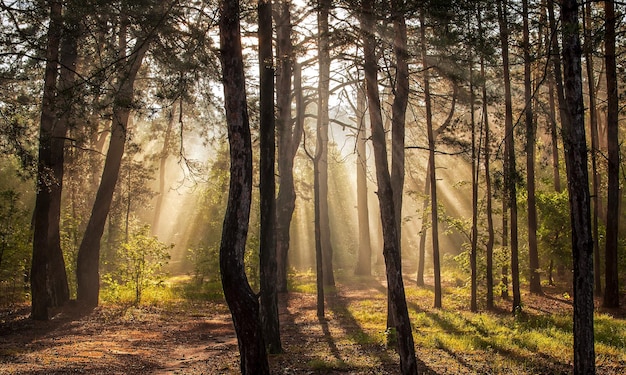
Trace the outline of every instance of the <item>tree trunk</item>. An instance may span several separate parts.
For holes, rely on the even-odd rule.
[[[593,241],[591,227],[590,196],[589,192],[587,154],[584,121],[584,108],[582,86],[581,59],[581,48],[579,36],[578,5],[577,0],[563,0],[561,6],[562,42],[563,50],[562,54],[565,82],[564,96],[567,104],[566,109],[568,116],[567,127],[563,127],[563,136],[568,183],[571,220],[574,273],[574,326],[573,330],[574,342],[574,374],[595,374],[595,363],[593,321],[594,308],[593,291]]]
[[[230,149],[230,179],[228,201],[224,220],[220,250],[220,268],[224,295],[232,315],[238,342],[241,359],[240,368],[242,374],[269,374],[269,368],[259,316],[259,303],[249,284],[245,273],[244,258],[249,221],[252,190],[252,148],[247,106],[239,20],[240,14],[238,1],[221,0],[220,5],[221,12],[220,21],[220,42],[222,71],[226,116]]]
[[[364,41],[364,68],[366,79],[367,95],[369,106],[370,120],[376,168],[379,204],[384,237],[383,254],[385,259],[387,282],[398,341],[398,348],[400,359],[401,374],[417,374],[417,365],[410,321],[408,313],[404,290],[399,241],[396,218],[394,210],[393,195],[388,165],[385,136],[379,95],[377,75],[376,43],[372,3],[365,0],[362,4],[362,30]]]
[[[471,236],[470,263],[471,276],[470,279],[471,288],[470,305],[470,310],[474,312],[478,311],[477,296],[477,262],[478,228],[478,190],[479,164],[480,144],[477,146],[476,131],[475,108],[474,69],[473,56],[470,48],[469,59],[469,74],[470,96],[470,116],[471,134],[471,159],[472,181],[472,213]],[[468,25],[471,24],[471,17],[468,17]],[[479,144],[481,135],[479,133]]]
[[[530,292],[536,294],[542,294],[537,237],[537,218],[535,192],[535,160],[536,124],[534,120],[532,105],[532,93],[531,70],[530,44],[528,14],[528,0],[523,0],[522,4],[524,65],[524,84],[526,139],[527,193],[528,244],[530,273]]]
[[[78,301],[86,306],[94,307],[98,305],[99,291],[99,271],[100,243],[111,204],[113,195],[118,178],[124,150],[130,114],[134,98],[134,83],[139,69],[150,44],[151,39],[137,42],[138,50],[126,57],[126,66],[122,68],[118,80],[119,84],[113,105],[113,110],[110,141],[102,176],[85,233],[78,252],[77,267]],[[125,35],[120,39],[120,51],[125,51]],[[126,34],[123,29],[120,34]]]
[[[331,0],[318,0],[318,57],[319,69],[318,94],[317,139],[317,144],[316,153],[320,154],[319,165],[319,186],[320,232],[323,256],[322,258],[324,270],[324,284],[330,286],[335,286],[333,266],[333,248],[331,242],[328,201],[328,150],[329,104],[330,66],[331,61],[330,56],[330,37],[328,20],[331,4]]]
[[[159,233],[161,212],[162,210],[162,205],[165,193],[166,164],[169,154],[169,147],[171,135],[175,117],[174,105],[170,110],[168,116],[168,120],[164,135],[164,141],[159,160],[159,189],[155,206],[153,222],[151,230],[153,234]],[[182,100],[182,98],[178,100]]]
[[[365,100],[365,88],[359,85],[357,91],[357,106],[356,115],[358,128],[356,138],[357,164],[357,202],[359,233],[359,248],[357,264],[355,271],[356,275],[371,276],[372,253],[369,222],[369,213],[367,191],[367,167],[366,144],[365,109],[366,105]]]
[[[293,173],[294,158],[302,136],[302,127],[292,126],[291,109],[291,87],[293,48],[291,42],[291,29],[290,0],[281,0],[276,15],[277,43],[277,57],[278,71],[276,81],[276,87],[278,146],[278,161],[279,187],[276,205],[277,209],[276,230],[277,276],[277,292],[287,292],[288,253],[290,240],[290,225],[295,206],[295,191]]]
[[[435,291],[434,304],[435,308],[442,308],[442,298],[440,268],[440,261],[438,231],[438,211],[436,181],[435,152],[435,138],[433,128],[430,92],[430,81],[427,60],[427,50],[425,32],[425,24],[424,9],[420,9],[420,29],[422,61],[423,66],[424,94],[424,99],[426,110],[427,133],[428,137],[429,153],[429,162],[428,166],[430,185],[431,219],[432,243],[432,251],[434,270],[434,287]]]
[[[506,162],[505,173],[508,179],[505,187],[510,213],[510,237],[511,259],[511,274],[513,293],[513,301],[512,310],[514,314],[521,308],[521,304],[519,278],[518,242],[517,209],[517,196],[516,192],[517,178],[515,155],[514,137],[512,119],[512,101],[509,62],[509,36],[507,14],[507,0],[502,0],[497,3],[500,32],[500,37],[502,52],[503,67],[505,95],[505,144]]]
[[[62,17],[62,3],[57,1],[50,1],[50,20],[47,38],[46,64],[44,76],[44,85],[40,123],[39,146],[39,154],[37,174],[37,191],[34,215],[34,229],[32,262],[30,275],[31,279],[31,317],[36,320],[48,320],[48,308],[54,304],[63,303],[69,298],[69,291],[66,276],[64,288],[56,282],[58,276],[54,274],[60,270],[56,262],[59,256],[55,252],[60,250],[60,242],[57,249],[55,245],[58,234],[53,233],[59,224],[53,222],[59,219],[55,214],[57,205],[60,210],[60,202],[55,202],[60,196],[62,185],[62,159],[58,161],[58,147],[63,148],[63,144],[56,137],[66,129],[61,129],[55,118],[58,105],[57,98],[57,86],[59,51],[63,24]],[[62,272],[65,276],[65,267]],[[60,169],[61,175],[57,175]]]
[[[275,354],[282,352],[276,285],[276,242],[275,231],[276,217],[275,184],[275,125],[274,102],[274,70],[272,44],[272,2],[268,0],[259,0],[258,5],[259,72],[260,76],[260,87],[259,91],[260,99],[260,160],[259,164],[260,218],[260,316],[265,343],[270,354]]]
[[[422,208],[421,228],[420,233],[420,239],[418,251],[418,257],[417,286],[424,286],[425,284],[424,280],[425,258],[426,237],[428,220],[428,206],[430,202],[430,164],[430,153],[425,177],[424,188],[424,196]]]
[[[616,57],[615,47],[616,41],[615,29],[616,21],[614,6],[614,0],[608,0],[604,2],[606,19],[605,34],[605,57],[607,92],[607,134],[608,156],[608,180],[606,236],[605,263],[605,292],[602,306],[613,308],[619,307],[618,247],[619,235],[619,209],[620,203],[619,180],[620,157],[619,152],[619,97],[617,80]]]
[[[484,130],[485,134],[484,145],[484,157],[486,200],[486,211],[488,238],[486,246],[486,267],[487,299],[486,303],[488,309],[493,309],[494,305],[493,286],[494,281],[493,274],[493,251],[495,239],[492,211],[492,191],[490,171],[490,156],[491,152],[490,141],[490,130],[488,114],[488,108],[487,85],[485,67],[484,54],[481,53],[480,61],[481,69],[481,79],[483,80],[482,89],[482,112],[484,123]],[[478,13],[478,22],[479,32],[482,37],[484,33],[482,26],[482,8]]]
[[[593,42],[591,32],[591,3],[586,3],[584,16],[585,22],[583,23],[584,31],[584,44],[589,100],[589,111],[590,131],[592,148],[591,153],[592,177],[593,194],[592,192],[593,208],[593,213],[592,222],[594,246],[594,292],[597,297],[602,295],[599,240],[599,223],[598,219],[599,215],[600,187],[600,175],[597,168],[597,153],[599,152],[598,135],[597,107],[596,100],[595,79],[593,67]]]

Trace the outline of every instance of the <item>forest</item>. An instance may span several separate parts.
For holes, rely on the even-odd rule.
[[[0,11],[0,374],[335,374],[624,374],[626,368],[626,221],[622,191],[626,178],[622,140],[626,133],[626,3],[616,1],[538,0],[188,0],[44,1],[2,0]]]

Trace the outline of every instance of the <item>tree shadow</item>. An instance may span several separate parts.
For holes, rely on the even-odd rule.
[[[389,354],[388,349],[383,347],[376,338],[366,332],[355,317],[350,311],[349,307],[350,303],[349,299],[338,292],[329,299],[329,305],[332,312],[342,328],[347,332],[351,332],[355,342],[359,346],[359,350],[369,353],[374,354],[381,363],[392,373],[397,373],[399,370],[399,363]],[[358,287],[377,290],[386,296],[387,292],[387,288],[376,279],[372,278],[367,280],[360,286],[351,285],[352,289]],[[436,375],[439,374],[418,357],[416,358],[419,374]],[[383,302],[386,304],[386,297]]]

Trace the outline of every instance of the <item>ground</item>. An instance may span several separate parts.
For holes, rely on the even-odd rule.
[[[123,306],[106,304],[93,310],[85,310],[71,304],[53,313],[53,318],[48,323],[29,320],[29,306],[22,304],[0,310],[0,374],[239,374],[239,361],[236,338],[226,305],[221,301],[203,302],[180,301],[163,306]],[[506,301],[502,301],[501,311],[472,314],[461,303],[445,309],[445,304],[451,297],[444,297],[444,311],[430,308],[431,291],[422,292],[416,287],[406,287],[421,374],[464,374],[509,373],[566,374],[571,372],[570,350],[559,343],[561,330],[567,330],[568,323],[557,318],[571,310],[571,301],[566,293],[548,288],[545,296],[524,295],[525,309],[524,316],[513,319],[506,310]],[[315,294],[303,288],[280,297],[281,332],[285,353],[269,356],[272,374],[398,374],[398,358],[394,350],[385,345],[384,319],[386,306],[383,283],[375,279],[360,279],[342,283],[327,293],[326,318],[320,321],[316,316]],[[598,351],[598,374],[626,374],[626,331],[619,331],[602,338],[599,344],[609,348]],[[611,312],[608,322],[619,321],[623,324],[624,309]],[[625,325],[612,326],[608,331],[621,330]],[[542,336],[554,336],[544,344]]]

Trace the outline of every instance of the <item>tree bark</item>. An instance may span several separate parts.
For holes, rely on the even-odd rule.
[[[371,2],[365,1],[362,5],[362,19],[361,23],[364,42],[364,68],[366,80],[367,95],[369,106],[370,120],[376,167],[379,203],[384,238],[383,253],[385,259],[387,282],[398,341],[398,348],[400,359],[401,374],[417,374],[417,365],[410,321],[408,313],[403,283],[399,240],[393,198],[393,193],[388,165],[385,137],[378,86],[377,73],[376,44],[374,30],[374,16]]]
[[[480,142],[482,134],[482,125],[479,134],[477,146],[476,132],[475,105],[476,97],[474,86],[474,59],[473,54],[470,49],[469,62],[470,107],[471,139],[471,159],[472,181],[472,214],[471,237],[470,262],[471,277],[470,278],[471,289],[470,304],[470,309],[473,313],[478,311],[477,296],[478,289],[477,276],[478,218],[478,193]],[[471,17],[468,17],[468,24],[471,24]]]
[[[369,213],[367,191],[367,161],[366,152],[365,99],[365,88],[359,84],[357,91],[357,104],[356,115],[358,128],[356,137],[357,165],[357,202],[359,233],[359,249],[356,269],[355,270],[356,275],[371,276],[372,253],[369,222]]]
[[[329,96],[330,74],[330,36],[328,19],[331,5],[331,0],[318,0],[318,56],[319,70],[318,93],[317,138],[316,154],[319,149],[319,198],[320,232],[323,256],[322,258],[324,270],[324,285],[335,286],[333,266],[333,249],[331,239],[328,200],[328,142],[329,120]]]
[[[130,55],[126,57],[126,65],[121,70],[118,79],[119,85],[114,99],[110,141],[101,180],[82,242],[79,249],[77,261],[77,300],[85,306],[94,307],[98,305],[99,291],[99,271],[100,243],[111,204],[113,195],[118,178],[122,159],[124,152],[129,119],[134,99],[134,85],[137,74],[150,44],[150,38],[142,41],[137,41],[137,49]],[[125,26],[122,25],[121,30],[120,51],[125,52]]]
[[[228,201],[223,226],[220,248],[220,266],[222,282],[225,298],[230,309],[238,340],[240,355],[240,368],[242,374],[269,374],[269,368],[259,315],[259,303],[249,284],[245,273],[244,256],[249,223],[252,188],[252,148],[247,106],[239,20],[240,14],[238,1],[221,0],[220,5],[220,40],[222,72],[224,91],[226,117],[230,150],[230,179]]]
[[[432,243],[432,251],[434,270],[434,287],[435,291],[434,302],[434,308],[442,308],[441,268],[440,263],[438,228],[438,214],[435,157],[435,137],[433,129],[431,101],[430,94],[430,83],[429,70],[427,62],[427,50],[425,32],[426,27],[425,25],[424,8],[420,9],[420,32],[424,87],[424,99],[426,110],[427,133],[428,137],[429,153],[429,162],[428,166],[430,185],[431,219]]]
[[[578,6],[577,0],[563,0],[561,6],[562,42],[563,49],[562,57],[565,81],[564,94],[568,118],[567,126],[563,128],[563,139],[568,180],[569,200],[571,218],[573,262],[574,268],[574,326],[573,330],[574,342],[574,374],[595,374],[595,363],[593,321],[594,306],[593,293],[593,241],[591,227],[590,196],[589,192],[587,154],[584,121],[584,108],[582,87],[581,50],[579,35]]]
[[[31,272],[31,317],[36,320],[48,320],[48,307],[64,303],[69,297],[69,292],[64,264],[61,270],[58,263],[60,248],[58,229],[58,222],[59,218],[55,213],[58,207],[60,213],[60,194],[62,186],[63,159],[59,160],[58,147],[61,147],[61,158],[62,154],[64,135],[60,140],[55,138],[65,133],[65,129],[60,129],[63,125],[56,121],[56,114],[59,104],[57,98],[57,85],[59,58],[59,49],[63,27],[62,12],[62,3],[58,1],[50,1],[50,20],[47,39],[46,63],[44,77],[44,86],[40,121],[39,152],[37,175],[37,191],[34,214],[34,226],[33,249]],[[58,280],[65,276],[65,285]],[[63,261],[61,252],[59,260]],[[62,271],[62,275],[57,274]]]
[[[510,238],[511,260],[511,274],[513,293],[512,313],[516,313],[521,307],[519,272],[519,261],[518,228],[517,195],[516,191],[517,187],[517,176],[515,156],[515,150],[512,117],[512,100],[509,61],[509,36],[507,14],[507,0],[500,0],[497,5],[500,30],[500,38],[502,50],[503,69],[505,94],[505,142],[506,164],[505,173],[508,179],[506,185],[507,196],[510,213]]]
[[[530,45],[528,11],[528,0],[522,0],[523,33],[524,75],[525,118],[526,132],[526,156],[527,178],[527,213],[528,235],[528,244],[530,273],[529,277],[530,281],[530,292],[536,294],[542,294],[537,237],[537,215],[535,193],[535,161],[536,123],[533,117]]]
[[[606,21],[605,32],[605,57],[607,92],[607,129],[608,163],[607,215],[605,259],[605,292],[602,306],[613,308],[619,307],[618,243],[619,239],[619,210],[620,202],[619,179],[620,158],[619,149],[619,96],[617,80],[616,55],[615,49],[616,41],[615,29],[616,23],[616,17],[614,7],[614,0],[606,0],[604,4]]]
[[[493,286],[494,281],[493,272],[493,251],[495,239],[492,211],[492,191],[490,169],[490,157],[491,153],[490,140],[490,131],[488,111],[487,82],[486,78],[484,53],[480,55],[481,77],[483,81],[482,88],[482,112],[484,123],[484,157],[486,200],[486,211],[488,238],[486,246],[486,272],[487,294],[486,300],[487,309],[493,309],[494,305]],[[478,23],[479,33],[482,37],[484,33],[482,26],[482,9],[478,10]]]
[[[277,276],[277,292],[287,292],[288,251],[290,244],[290,226],[296,199],[293,174],[294,159],[302,136],[302,128],[298,126],[298,121],[294,127],[291,116],[291,86],[293,49],[291,41],[291,29],[290,0],[281,0],[276,15],[277,43],[277,57],[278,71],[276,81],[276,98],[278,114],[277,121],[278,143],[278,158],[279,188],[276,205],[277,209],[276,230]]]
[[[597,168],[597,153],[599,152],[598,133],[597,106],[595,84],[595,79],[593,65],[593,42],[591,32],[591,3],[588,2],[585,6],[584,21],[584,44],[587,78],[587,86],[589,98],[589,111],[590,131],[592,148],[591,153],[592,185],[593,189],[592,195],[593,205],[593,211],[592,222],[594,245],[594,292],[597,297],[602,295],[599,240],[599,223],[598,219],[599,215],[600,187],[600,175]]]
[[[162,205],[165,193],[166,165],[169,154],[169,145],[175,117],[175,111],[174,106],[169,110],[168,119],[164,135],[164,140],[163,147],[160,154],[159,161],[159,189],[155,206],[153,222],[151,230],[153,234],[159,233],[160,225],[160,220],[162,209]],[[182,100],[182,98],[178,100]]]
[[[277,269],[275,228],[276,220],[275,177],[275,124],[274,101],[274,70],[272,40],[272,2],[268,0],[258,0],[258,22],[260,91],[260,164],[259,168],[260,177],[259,181],[260,201],[260,316],[265,343],[270,354],[282,353],[276,284]]]

